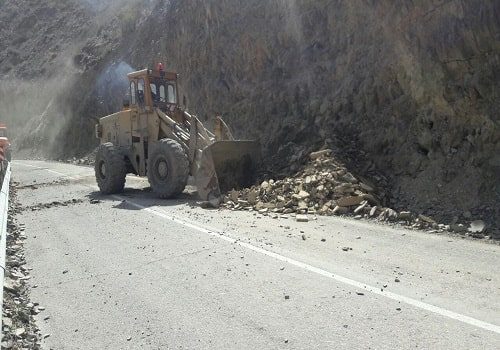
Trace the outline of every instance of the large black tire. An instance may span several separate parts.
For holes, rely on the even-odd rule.
[[[115,147],[112,143],[104,143],[99,146],[96,154],[95,167],[95,173],[97,184],[102,194],[112,194],[122,192],[125,184],[127,171],[126,170],[126,164],[123,155]]]
[[[154,192],[162,199],[174,198],[183,192],[186,186],[189,174],[189,160],[182,146],[176,141],[172,139],[162,139],[157,142],[148,158],[147,167],[147,173],[149,182]]]

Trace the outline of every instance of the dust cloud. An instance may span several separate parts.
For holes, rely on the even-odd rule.
[[[157,3],[157,0],[146,1],[132,0],[77,0],[83,11],[92,20],[78,37],[56,41],[55,45],[60,47],[52,62],[44,70],[28,65],[22,56],[22,49],[19,62],[9,72],[0,72],[0,121],[7,124],[10,138],[17,156],[30,156],[57,157],[64,153],[61,149],[60,141],[71,136],[73,125],[85,130],[79,130],[81,134],[90,134],[93,122],[88,121],[101,115],[81,115],[81,106],[90,94],[95,99],[99,113],[112,113],[122,104],[127,88],[126,74],[133,71],[132,67],[120,59],[116,59],[110,64],[103,66],[88,66],[86,62],[76,62],[75,57],[89,51],[92,59],[102,59],[101,54],[92,52],[99,44],[99,39],[106,34],[99,33],[103,28],[120,30],[120,25],[113,27],[114,23],[129,20]],[[53,7],[59,11],[63,11],[64,7],[57,4]],[[23,71],[19,66],[28,67]]]

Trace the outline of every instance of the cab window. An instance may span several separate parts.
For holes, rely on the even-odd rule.
[[[158,101],[157,89],[156,84],[152,83],[150,84],[152,99],[154,101]]]
[[[136,104],[136,87],[135,82],[131,82],[130,87],[131,104],[134,105]]]
[[[137,92],[137,96],[138,104],[144,104],[145,100],[144,99],[144,81],[145,80],[141,79],[138,81]]]
[[[174,86],[169,84],[167,87],[167,102],[170,103],[176,103],[176,99],[175,90]]]
[[[160,96],[160,102],[166,102],[166,98],[165,87],[162,83],[162,86],[161,84],[159,90]]]

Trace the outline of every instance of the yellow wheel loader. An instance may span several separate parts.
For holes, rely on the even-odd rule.
[[[219,203],[223,192],[235,188],[251,185],[260,161],[260,147],[256,141],[235,140],[226,123],[219,117],[214,118],[214,132],[207,130],[197,117],[179,106],[179,95],[177,87],[178,73],[164,71],[162,63],[153,69],[145,69],[127,74],[130,90],[130,100],[125,102],[123,111],[101,118],[96,126],[96,135],[100,142],[95,161],[95,173],[98,186],[103,194],[111,194],[123,191],[127,174],[131,173],[141,176],[147,176],[153,191],[161,198],[174,198],[183,192],[190,175],[194,178],[199,197],[215,205]]]

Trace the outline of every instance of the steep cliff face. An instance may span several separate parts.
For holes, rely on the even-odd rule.
[[[287,173],[292,163],[296,167],[308,152],[323,146],[333,147],[346,156],[361,174],[376,168],[388,177],[393,205],[442,216],[449,220],[468,211],[475,217],[500,218],[500,5],[499,1],[433,0],[411,1],[396,4],[392,1],[272,0],[174,0],[166,1],[130,2],[111,11],[106,21],[97,22],[92,30],[86,29],[72,60],[77,76],[69,91],[72,120],[61,136],[70,146],[78,136],[78,147],[83,149],[92,147],[92,116],[100,116],[117,107],[117,100],[104,99],[100,78],[125,62],[135,68],[166,58],[170,67],[180,72],[189,109],[204,117],[223,114],[238,136],[261,139],[269,168],[278,173]],[[22,69],[3,54],[0,58],[0,71],[5,73],[7,61],[19,73]],[[83,33],[67,31],[67,35],[76,38]],[[86,14],[93,11],[80,3]]]
[[[174,3],[172,10],[159,17],[170,19],[163,22],[166,41],[168,56],[184,76],[191,106],[208,115],[224,113],[241,134],[260,138],[275,169],[290,163],[290,157],[299,156],[301,151],[320,146],[328,139],[339,147],[351,148],[349,140],[355,140],[357,150],[366,152],[375,167],[382,170],[391,179],[394,204],[408,206],[413,210],[454,209],[453,215],[475,208],[477,214],[497,210],[500,199],[500,89],[500,3],[496,1],[416,1],[395,4],[391,1],[209,1],[202,6],[195,0]],[[149,27],[144,31],[154,37]]]

